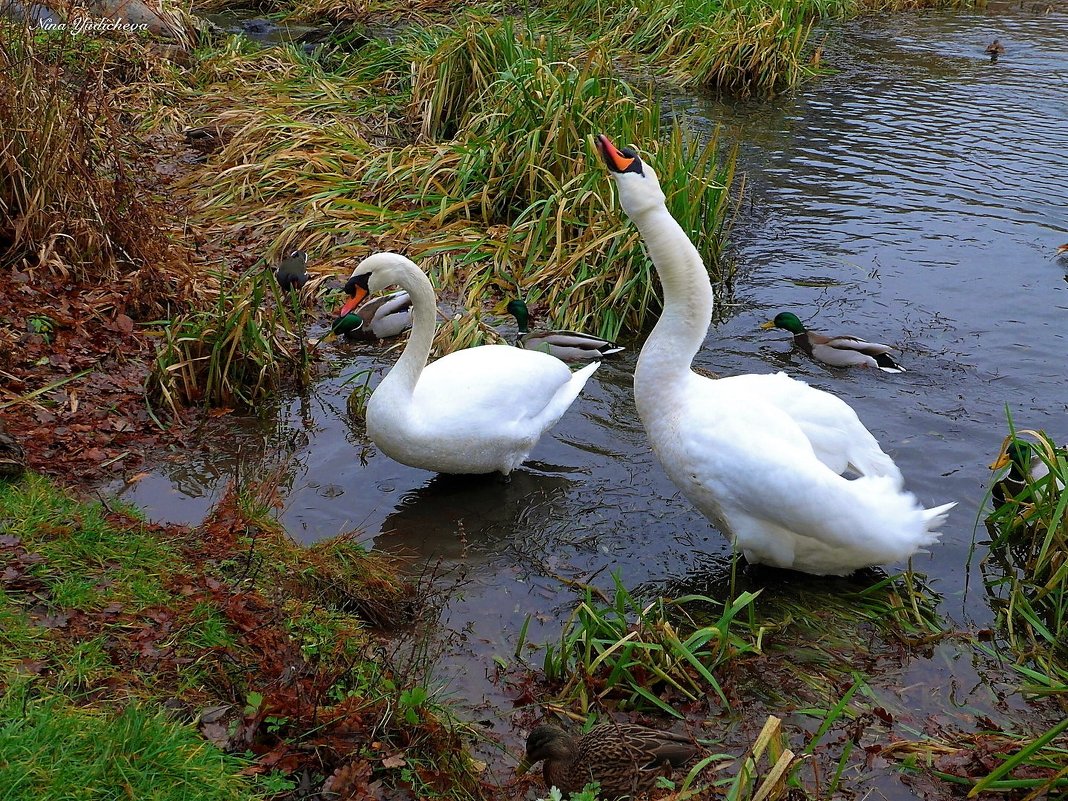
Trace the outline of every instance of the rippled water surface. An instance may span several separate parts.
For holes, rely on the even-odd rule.
[[[676,99],[672,105],[697,132],[718,124],[739,144],[747,195],[733,238],[740,271],[732,297],[718,297],[726,319],[711,331],[695,363],[723,374],[781,369],[846,398],[898,462],[910,488],[927,505],[957,500],[940,545],[914,562],[944,599],[942,612],[961,625],[987,625],[992,617],[970,548],[993,457],[1004,433],[1006,403],[1020,426],[1040,428],[1067,442],[1068,262],[1053,255],[1068,236],[1068,10],[1043,6],[995,8],[985,15],[909,14],[864,19],[826,32],[825,53],[838,72],[773,102]],[[253,468],[265,446],[286,454],[283,522],[295,537],[307,542],[359,527],[373,547],[416,554],[462,570],[466,581],[442,612],[443,631],[454,633],[438,675],[454,694],[509,741],[508,695],[489,680],[493,654],[510,659],[522,621],[533,613],[530,640],[554,636],[576,597],[561,576],[610,586],[609,570],[619,571],[629,587],[717,571],[730,550],[721,536],[678,495],[653,459],[635,415],[630,385],[638,341],[622,358],[605,363],[576,404],[532,454],[536,462],[509,482],[451,480],[399,465],[376,452],[347,420],[340,378],[282,405],[274,428],[253,423],[226,431],[243,455],[210,454],[164,467],[126,492],[153,516],[196,522],[227,479]],[[780,310],[793,310],[817,331],[850,333],[900,346],[905,375],[826,369],[793,350],[785,332],[761,332],[757,326]],[[922,692],[901,691],[902,699],[920,706],[949,705],[940,687],[975,685],[972,667],[939,652],[907,668]],[[382,372],[394,354],[353,350],[343,378],[367,367]],[[1008,48],[995,64],[982,50],[996,36]],[[885,797],[912,797],[890,778],[878,788]]]

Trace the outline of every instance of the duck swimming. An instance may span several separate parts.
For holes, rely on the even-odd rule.
[[[697,250],[669,211],[655,171],[630,148],[618,149],[602,134],[596,140],[616,186],[621,207],[638,229],[661,280],[664,296],[663,312],[640,353],[634,376],[634,395],[638,413],[654,451],[667,474],[689,500],[730,538],[748,561],[815,574],[845,575],[863,567],[901,561],[938,540],[938,530],[953,502],[926,510],[903,487],[901,472],[846,402],[782,374],[748,374],[714,380],[694,374],[690,364],[705,340],[715,300],[707,271]],[[861,476],[850,481],[841,474],[848,469]]]
[[[613,342],[579,332],[560,330],[529,329],[529,310],[524,300],[514,299],[507,304],[507,312],[516,318],[518,327],[518,335],[515,343],[518,347],[545,352],[567,362],[583,362],[620,352],[625,349]]]
[[[829,366],[838,367],[875,367],[883,371],[896,373],[905,372],[904,368],[897,364],[889,354],[895,351],[892,347],[879,343],[870,342],[850,335],[839,335],[831,337],[808,330],[796,315],[790,312],[781,312],[774,319],[761,325],[762,329],[780,328],[791,332],[796,346],[817,361]]]
[[[412,327],[412,303],[409,295],[404,289],[369,300],[368,275],[354,275],[347,282],[343,290],[351,297],[341,308],[331,327],[331,333],[351,339],[376,340],[396,337]]]

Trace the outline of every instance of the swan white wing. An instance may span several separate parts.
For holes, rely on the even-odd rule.
[[[899,489],[904,484],[901,472],[848,404],[839,398],[779,372],[774,374],[746,374],[717,380],[718,389],[733,394],[733,400],[741,404],[756,400],[771,404],[791,418],[804,433],[820,461],[839,475],[851,467],[863,476],[882,476],[892,479]],[[695,375],[701,382],[710,380]]]
[[[487,345],[455,352],[426,366],[413,394],[413,407],[419,411],[421,422],[443,432],[470,431],[484,437],[496,433],[510,433],[521,437],[526,432],[536,439],[545,430],[557,422],[578,395],[586,381],[600,364],[595,362],[575,374],[560,360],[546,354],[518,349],[507,345]]]
[[[852,481],[841,477],[820,460],[797,423],[772,405],[752,397],[745,406],[690,406],[680,433],[685,445],[672,457],[684,471],[668,470],[694,503],[723,522],[751,561],[815,573],[845,574],[863,566],[900,561],[939,539],[936,530],[953,504],[926,511],[911,494],[902,492],[891,476],[867,476]]]

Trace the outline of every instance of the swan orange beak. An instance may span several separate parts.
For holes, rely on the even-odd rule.
[[[338,312],[336,316],[340,318],[354,311],[368,296],[370,292],[362,287],[356,286],[352,298],[345,302]]]
[[[602,155],[608,167],[616,172],[625,172],[630,165],[634,162],[634,158],[625,156],[617,149],[606,135],[598,134],[596,139]]]

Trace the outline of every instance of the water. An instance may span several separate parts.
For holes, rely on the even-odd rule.
[[[1064,378],[1068,261],[1053,257],[1057,245],[1068,242],[1068,10],[1012,5],[989,15],[930,13],[868,18],[827,32],[826,52],[840,72],[772,102],[675,101],[675,108],[698,133],[720,124],[741,144],[740,167],[747,177],[747,200],[732,240],[742,273],[732,298],[718,298],[726,319],[711,331],[695,364],[725,374],[782,369],[847,399],[899,465],[910,488],[926,506],[957,500],[939,545],[913,563],[943,596],[943,613],[960,626],[989,626],[992,617],[972,549],[973,529],[1005,427],[1006,404],[1020,427],[1044,428],[1060,442],[1068,441],[1068,398]],[[282,402],[274,427],[230,421],[219,431],[241,448],[184,455],[133,485],[124,494],[154,517],[197,522],[227,479],[255,469],[263,453],[280,450],[285,463],[283,524],[305,543],[358,527],[373,547],[412,555],[414,565],[429,560],[463,580],[441,613],[443,659],[436,676],[475,719],[488,719],[507,745],[517,748],[508,692],[492,681],[494,654],[511,661],[518,631],[529,614],[534,643],[555,636],[579,593],[561,578],[610,586],[609,571],[619,571],[628,585],[696,580],[721,568],[730,550],[721,536],[679,496],[653,459],[634,411],[630,383],[638,341],[620,358],[605,363],[572,409],[532,453],[535,464],[514,474],[512,481],[446,479],[396,464],[376,451],[347,420],[341,379],[325,381],[309,396]],[[942,646],[927,657],[915,657],[885,683],[904,706],[953,714],[961,698],[982,711],[1001,704],[983,685],[969,660]],[[762,332],[758,325],[781,310],[793,310],[816,331],[850,333],[900,346],[905,375],[825,369],[791,348],[786,332]],[[366,368],[381,374],[396,356],[385,351],[349,349],[344,377]],[[913,797],[890,771],[867,780],[882,798]],[[1008,50],[994,65],[982,50],[996,36]]]

